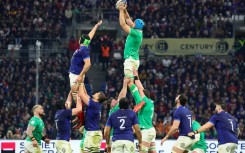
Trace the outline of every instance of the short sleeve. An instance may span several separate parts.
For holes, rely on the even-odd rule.
[[[34,119],[32,119],[29,121],[29,125],[34,126],[32,127],[36,127],[38,125],[38,121]]]
[[[178,110],[177,109],[174,113],[174,120],[176,120],[180,121],[181,120],[180,115]]]
[[[106,126],[112,127],[112,122],[111,117],[110,115],[107,121]]]
[[[88,59],[86,58],[90,58],[90,56],[89,49],[81,49],[80,52],[81,55],[83,60]]]
[[[138,124],[138,119],[136,115],[137,114],[132,111],[133,115],[132,125]]]
[[[130,33],[129,34],[130,36],[135,37],[136,35],[136,30],[132,28],[130,28]]]
[[[89,99],[88,103],[88,107],[94,107],[94,103],[92,99]]]
[[[218,116],[214,115],[210,118],[209,122],[213,124],[214,125],[215,125],[217,121],[217,117]]]
[[[201,127],[200,124],[195,121],[194,121],[192,125],[193,131],[197,130]]]
[[[66,109],[62,112],[62,116],[65,117],[71,117],[72,115],[72,110],[70,109]]]

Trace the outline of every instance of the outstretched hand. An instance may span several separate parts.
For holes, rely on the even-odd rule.
[[[102,20],[100,20],[97,24],[99,27],[102,23]]]
[[[126,87],[127,85],[131,80],[131,78],[127,77],[125,77],[123,83]]]
[[[128,5],[126,5],[121,2],[118,7],[119,10],[125,10],[127,6]]]
[[[194,132],[190,132],[189,131],[188,136],[192,137],[194,134],[195,136]]]

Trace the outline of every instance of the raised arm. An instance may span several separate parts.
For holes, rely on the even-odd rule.
[[[80,84],[82,85],[79,85],[78,95],[81,99],[84,104],[88,105],[89,99],[90,98],[86,91],[86,89],[84,85],[84,83]]]
[[[93,28],[89,33],[88,35],[90,38],[90,40],[92,40],[95,34],[95,33],[100,25],[102,24],[102,20],[100,20]]]
[[[126,97],[127,90],[127,86],[130,80],[130,78],[124,78],[123,85],[122,89],[119,94],[118,97],[117,101],[119,101],[121,98]]]
[[[141,97],[143,98],[145,95],[143,91],[144,91],[144,88],[140,80],[138,75],[138,71],[134,69],[133,72],[135,79],[135,84],[137,87],[139,91]]]
[[[126,24],[130,26],[132,29],[134,25],[134,22],[132,21],[128,12],[126,8],[124,11],[124,15],[126,22]]]
[[[66,103],[65,104],[66,108],[70,109],[72,104],[72,91],[70,91],[67,97]]]
[[[72,116],[76,115],[82,111],[82,103],[81,99],[77,94],[76,100],[77,98],[76,107],[72,109]]]
[[[122,29],[128,34],[130,33],[130,26],[126,24],[125,18],[125,14],[124,11],[126,8],[127,7],[123,5],[125,4],[120,3],[122,4],[119,4],[119,22]]]

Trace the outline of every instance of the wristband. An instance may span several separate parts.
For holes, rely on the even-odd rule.
[[[197,129],[195,132],[194,130],[194,134],[198,134],[199,133]]]
[[[134,76],[134,80],[139,80],[139,77],[138,76]]]
[[[33,137],[30,139],[33,141],[37,140]]]

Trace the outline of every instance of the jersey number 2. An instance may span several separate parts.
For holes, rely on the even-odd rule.
[[[125,129],[124,123],[125,125],[125,119],[120,119],[120,124],[121,122],[120,128],[121,130]]]

